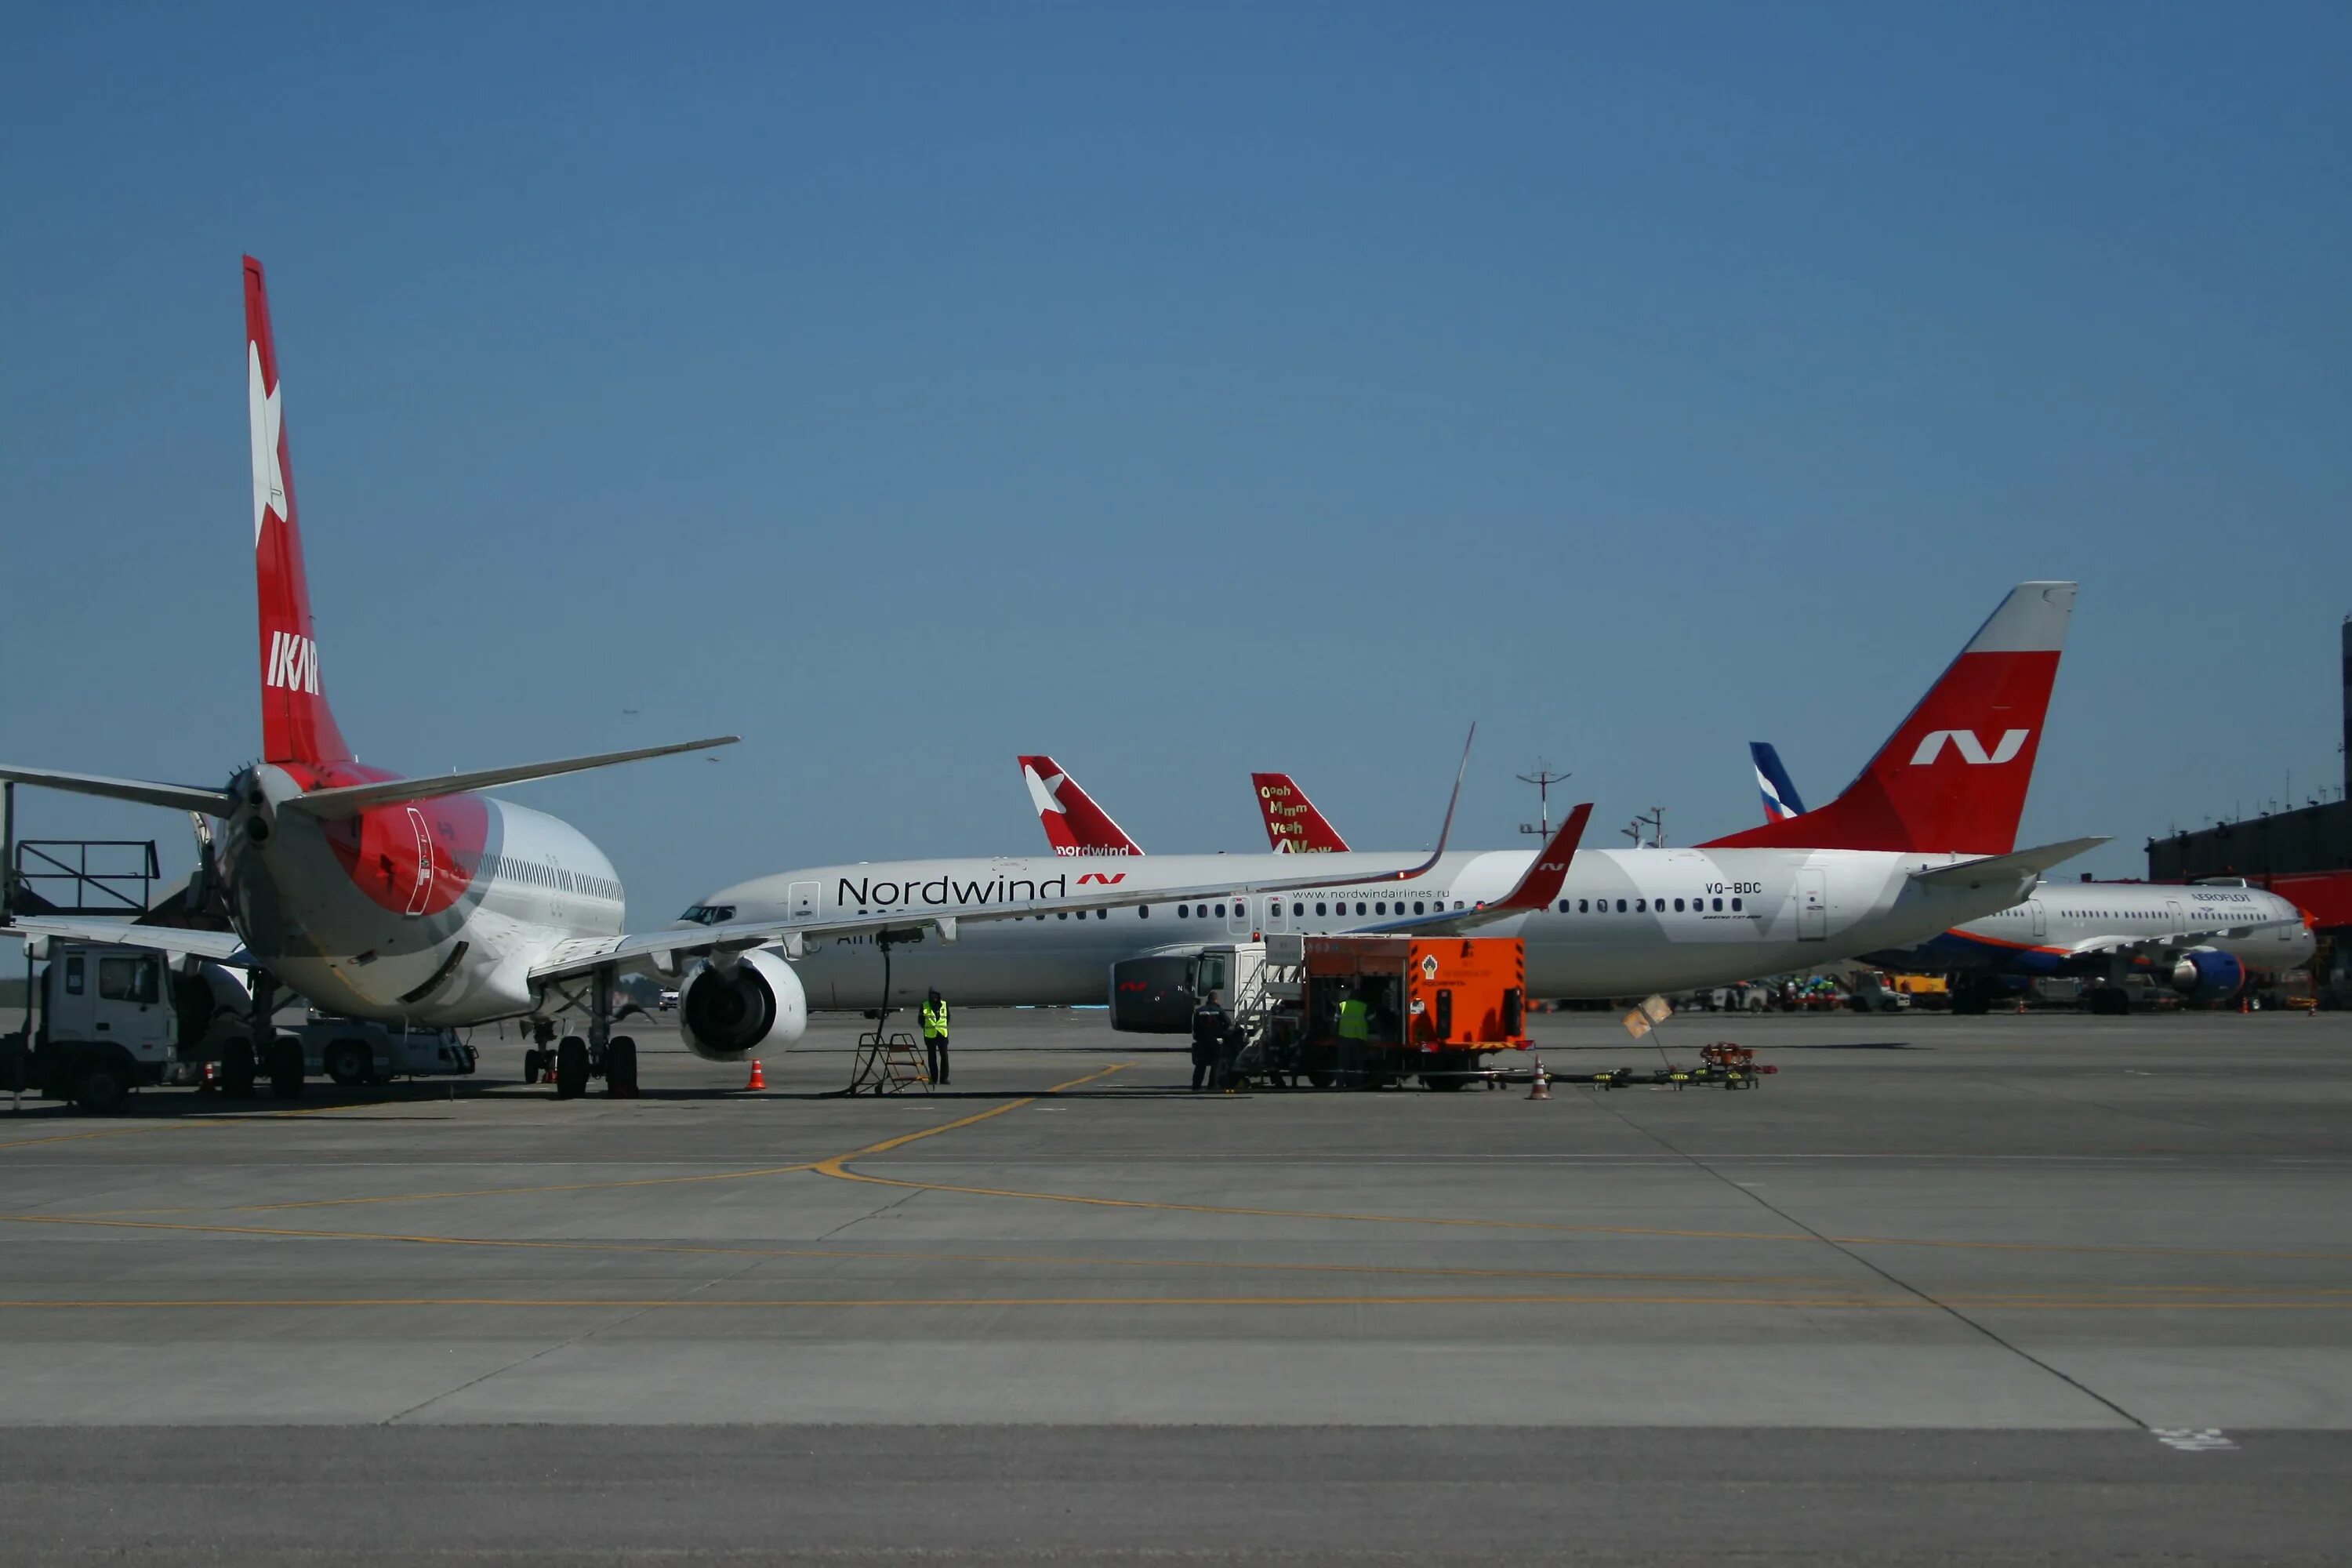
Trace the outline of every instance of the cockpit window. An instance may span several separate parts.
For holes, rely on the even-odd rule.
[[[731,921],[737,913],[735,906],[712,906],[698,904],[688,909],[680,918],[685,921],[713,926]]]

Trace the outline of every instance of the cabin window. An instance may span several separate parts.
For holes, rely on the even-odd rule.
[[[1719,896],[1712,900],[1712,908],[1714,912],[1721,912],[1724,907],[1723,900]]]
[[[1583,913],[1590,912],[1590,900],[1580,899],[1576,900],[1577,908],[1577,912]]]
[[[1292,906],[1292,913],[1295,918],[1302,918],[1305,913],[1305,903],[1295,901]]]
[[[1215,911],[1218,917],[1224,917],[1227,911],[1225,904],[1220,903],[1215,906]]]
[[[1315,907],[1315,912],[1318,917],[1328,915],[1327,901],[1318,901]]]
[[[1743,907],[1741,898],[1734,897],[1731,901],[1731,908],[1734,912],[1740,912]]]
[[[1139,919],[1148,919],[1150,914],[1150,905],[1139,905],[1137,911]]]
[[[1181,904],[1177,907],[1177,917],[1181,919],[1189,918],[1189,910],[1187,906]]]
[[[1355,907],[1355,912],[1360,917],[1365,915],[1367,911],[1365,903],[1359,901]]]
[[[1622,913],[1627,912],[1627,900],[1622,898],[1616,900],[1615,908],[1616,912]]]
[[[1685,899],[1677,897],[1674,901],[1674,908],[1675,912],[1685,912]]]

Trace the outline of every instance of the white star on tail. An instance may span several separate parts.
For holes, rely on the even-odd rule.
[[[1041,816],[1050,814],[1066,815],[1066,809],[1057,798],[1057,792],[1066,775],[1058,773],[1050,779],[1043,779],[1034,766],[1024,766],[1024,775],[1034,805]]]
[[[265,392],[263,372],[257,342],[249,342],[249,429],[251,434],[255,539],[257,546],[266,513],[274,511],[283,522],[286,518],[285,483],[279,456],[282,418],[282,384]]]

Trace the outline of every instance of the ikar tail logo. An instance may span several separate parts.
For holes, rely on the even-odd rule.
[[[273,632],[270,649],[266,661],[265,686],[315,695],[320,691],[318,657],[314,642],[308,637],[280,631]]]
[[[1989,752],[1974,731],[1938,730],[1925,735],[1910,762],[1915,766],[1931,765],[1938,759],[1948,740],[1965,763],[1973,765],[1996,765],[2009,763],[2018,756],[2031,733],[2029,730],[2016,729],[2004,731],[1997,746]]]

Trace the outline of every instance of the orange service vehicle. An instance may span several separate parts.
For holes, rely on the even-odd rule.
[[[1416,1075],[1431,1089],[1459,1089],[1471,1080],[1484,1053],[1530,1047],[1525,1029],[1526,967],[1524,942],[1517,938],[1413,937],[1400,935],[1305,936],[1295,1026],[1298,1031],[1298,1063],[1311,1083],[1378,1087]]]

